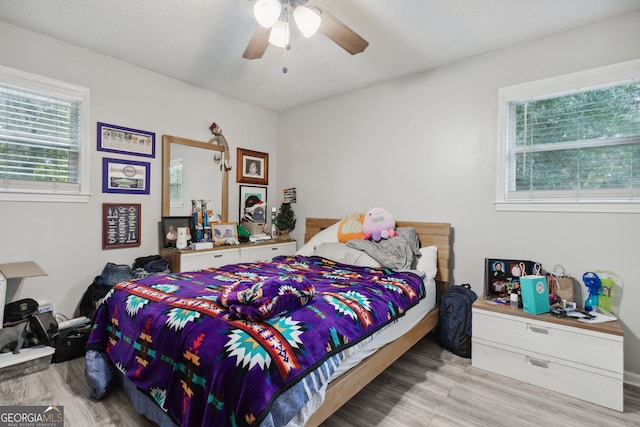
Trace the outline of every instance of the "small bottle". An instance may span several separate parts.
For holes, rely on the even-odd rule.
[[[511,293],[510,296],[510,307],[513,308],[517,309],[519,304],[519,297],[517,293]]]
[[[276,207],[272,207],[271,216],[271,232],[272,238],[276,238]]]

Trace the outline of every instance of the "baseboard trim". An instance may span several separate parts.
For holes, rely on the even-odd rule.
[[[634,373],[633,372],[625,371],[624,374],[624,383],[632,385],[638,387],[640,387],[640,374]]]

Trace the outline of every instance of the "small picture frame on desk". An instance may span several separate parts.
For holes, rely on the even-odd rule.
[[[219,243],[224,243],[229,239],[233,239],[237,242],[237,230],[235,222],[228,222],[224,223],[211,223],[213,238],[214,242]]]
[[[177,232],[178,227],[187,227],[187,240],[190,244],[196,234],[193,216],[174,216],[172,217],[162,217],[160,230],[162,238],[163,246],[165,248],[176,248]]]
[[[486,298],[500,298],[509,297],[514,288],[519,288],[520,277],[528,275],[535,274],[535,268],[541,264],[528,260],[485,258],[485,281],[484,285]]]

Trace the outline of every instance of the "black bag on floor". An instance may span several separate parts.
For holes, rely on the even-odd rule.
[[[468,284],[450,286],[442,295],[439,312],[438,336],[442,346],[456,355],[467,358],[471,358],[472,315],[472,304],[478,297]]]
[[[52,363],[57,363],[85,356],[85,349],[91,329],[91,323],[77,328],[69,328],[61,331],[54,339],[55,352],[52,358]]]

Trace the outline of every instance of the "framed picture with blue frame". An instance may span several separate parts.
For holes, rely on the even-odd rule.
[[[98,122],[97,125],[97,149],[101,151],[132,155],[155,158],[155,133],[146,131],[139,130]]]
[[[150,163],[120,159],[108,158],[103,158],[103,178],[102,193],[109,193],[146,194],[150,194]]]

